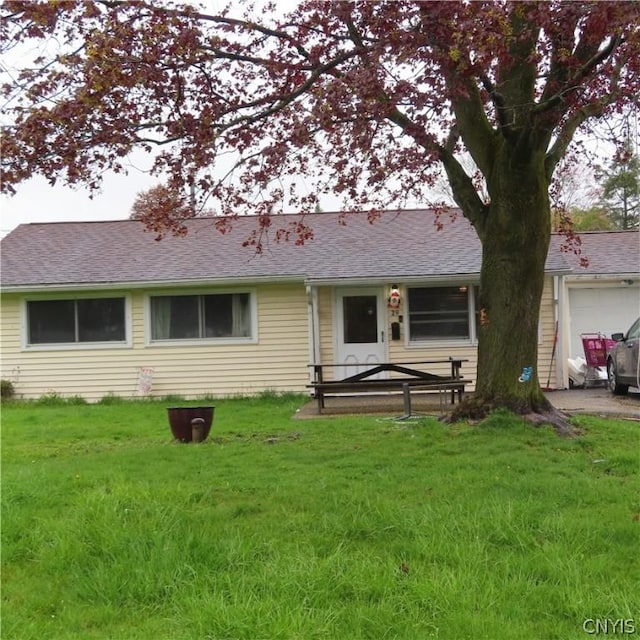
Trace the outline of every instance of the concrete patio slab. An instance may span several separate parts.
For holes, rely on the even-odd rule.
[[[588,414],[609,417],[624,417],[640,421],[640,390],[631,390],[627,396],[615,396],[602,386],[593,388],[550,391],[544,393],[556,408],[571,414]],[[407,416],[403,394],[386,394],[328,397],[322,414],[318,414],[318,407],[316,399],[310,399],[296,414],[296,418],[304,419],[345,415],[386,415],[401,418]],[[447,413],[451,407],[449,394],[419,393],[413,392],[411,396],[410,416],[431,415],[439,416]]]

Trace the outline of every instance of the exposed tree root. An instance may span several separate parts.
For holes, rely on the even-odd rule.
[[[528,402],[515,397],[484,399],[477,397],[467,398],[448,415],[440,420],[448,424],[464,420],[477,422],[481,423],[498,409],[505,409],[521,417],[525,421],[535,427],[546,425],[551,425],[560,436],[573,437],[578,433],[576,429],[570,422],[571,415],[557,409],[543,396],[542,400],[535,402]]]

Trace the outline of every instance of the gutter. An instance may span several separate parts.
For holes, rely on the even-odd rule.
[[[310,277],[305,280],[305,284],[312,286],[367,286],[386,285],[390,282],[398,281],[405,285],[410,284],[423,283],[445,284],[453,282],[462,282],[472,284],[477,284],[480,280],[480,276],[479,272],[472,272],[470,273],[456,273],[432,275],[414,275],[388,274],[373,277],[369,276],[321,278]],[[559,276],[571,273],[570,269],[564,269],[545,270],[545,275],[550,276]]]
[[[627,273],[595,274],[577,274],[573,273],[567,276],[565,280],[569,283],[598,282],[606,282],[624,284],[628,286],[632,284],[640,282],[640,272],[631,272]]]
[[[217,279],[206,278],[198,279],[122,282],[118,281],[99,283],[59,283],[49,284],[45,283],[29,285],[2,285],[1,293],[25,293],[36,292],[117,290],[129,289],[133,290],[178,287],[227,286],[246,285],[258,283],[304,283],[304,275],[292,275],[282,276],[238,277],[229,277]]]
[[[479,272],[430,275],[413,275],[389,274],[374,276],[338,277],[310,277],[302,273],[298,274],[251,276],[229,276],[222,278],[194,278],[179,280],[174,279],[141,281],[117,281],[93,283],[40,283],[20,285],[1,285],[0,292],[5,293],[56,292],[83,291],[131,290],[179,287],[226,286],[249,285],[259,283],[277,284],[298,283],[311,286],[358,286],[385,285],[392,281],[399,281],[404,284],[425,283],[443,284],[457,281],[475,284],[479,282]],[[545,270],[545,275],[570,275],[571,270],[561,269]],[[640,279],[640,274],[617,274],[614,279]],[[594,280],[594,276],[577,276],[581,278]]]

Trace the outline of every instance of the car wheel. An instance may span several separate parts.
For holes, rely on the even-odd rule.
[[[614,360],[609,359],[607,365],[608,385],[611,392],[616,395],[625,395],[628,391],[629,385],[619,383],[617,376]]]

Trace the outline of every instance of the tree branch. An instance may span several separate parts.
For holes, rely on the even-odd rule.
[[[143,6],[155,13],[160,13],[194,19],[203,22],[210,22],[232,26],[241,27],[247,30],[290,42],[303,57],[308,58],[310,53],[305,50],[295,38],[285,31],[269,28],[254,22],[250,22],[239,18],[233,18],[222,15],[214,15],[190,9],[186,9],[159,7],[150,2],[139,1],[138,7]],[[130,0],[96,0],[101,4],[106,7],[111,9],[129,5],[131,4]]]
[[[456,134],[452,132],[445,147],[438,147],[438,156],[445,169],[455,202],[460,208],[464,215],[475,228],[481,238],[488,207],[482,201],[470,177],[449,149],[451,141]]]
[[[486,73],[481,73],[479,79],[483,87],[490,97],[495,109],[499,127],[502,129],[508,127],[508,122],[505,117],[506,107],[504,96],[498,92],[495,85]]]
[[[343,62],[358,54],[358,51],[349,51],[337,56],[330,61],[315,68],[306,81],[301,84],[294,90],[286,94],[280,96],[278,100],[274,103],[269,100],[270,106],[257,113],[239,117],[232,121],[221,127],[220,131],[242,124],[251,124],[264,119],[283,109],[299,97],[307,92],[320,76],[330,73]],[[266,98],[243,104],[242,109],[257,106],[267,103]],[[239,108],[235,107],[225,113],[239,112]]]
[[[606,103],[598,101],[585,106],[579,110],[568,119],[559,133],[554,144],[548,152],[545,159],[545,171],[547,179],[550,181],[553,175],[555,168],[564,155],[576,131],[584,121],[592,117],[597,117],[602,115]]]
[[[581,84],[588,75],[601,63],[611,56],[615,50],[623,41],[620,35],[616,35],[611,37],[609,44],[603,49],[597,52],[589,58],[565,84],[553,95],[545,97],[544,92],[542,99],[532,110],[532,114],[536,114],[543,113],[552,109],[561,103],[565,101],[565,96],[581,88]]]
[[[452,107],[456,117],[457,129],[475,163],[485,176],[489,176],[491,172],[495,141],[494,140],[495,131],[488,121],[480,93],[476,85],[471,79],[464,84],[467,92],[467,98],[459,95],[460,91],[456,88],[455,83],[460,81],[447,74],[446,81],[450,90]]]
[[[388,119],[399,127],[427,151],[434,153],[444,166],[452,191],[454,199],[463,212],[465,216],[477,230],[481,232],[487,210],[469,176],[453,154],[455,144],[459,136],[457,126],[452,127],[444,146],[438,144],[428,138],[423,132],[419,132],[407,116],[395,108],[393,112],[389,114]]]

